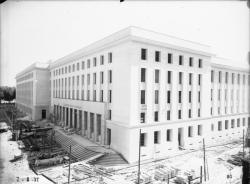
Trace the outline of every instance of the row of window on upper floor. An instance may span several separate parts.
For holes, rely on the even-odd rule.
[[[84,70],[85,68],[85,61],[81,61],[73,64],[67,65],[69,66],[62,67],[53,71],[53,75],[56,76],[65,74],[77,71]],[[96,67],[98,64],[97,57],[93,57],[93,58],[91,63],[91,59],[87,59],[87,68]],[[113,57],[112,52],[109,52],[108,55],[108,63],[112,63],[113,59]],[[100,58],[100,65],[104,65],[105,59],[104,55],[101,55]]]
[[[218,83],[222,83],[222,71],[218,71]],[[225,72],[225,83],[228,84],[229,82],[229,72]],[[235,82],[235,75],[236,75],[235,73],[231,73],[231,84],[234,84]],[[214,81],[215,71],[213,70],[211,70],[211,82],[213,83],[215,80]],[[237,74],[237,84],[240,84],[241,78],[241,74]],[[243,79],[242,82],[243,80],[243,85],[245,85],[246,81],[246,75],[244,74],[242,74]],[[250,85],[250,75],[248,75],[248,85]]]
[[[145,48],[141,48],[141,60],[147,60],[148,58],[148,50]],[[154,58],[155,62],[161,62],[161,52],[159,51],[155,51],[154,56],[155,56]],[[172,53],[168,53],[167,56],[167,63],[169,64],[173,64],[173,55]],[[179,55],[178,60],[178,64],[180,65],[184,65],[184,57],[183,55]],[[189,66],[192,67],[194,66],[194,59],[193,57],[189,57]],[[198,68],[202,68],[203,62],[202,64],[202,60],[200,57],[198,60]]]

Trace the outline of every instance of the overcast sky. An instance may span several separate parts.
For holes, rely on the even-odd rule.
[[[37,1],[9,1],[1,4],[1,52],[0,85],[4,85],[15,86],[15,75],[34,62],[42,62],[53,61],[119,30],[132,25],[137,26],[194,41],[210,45],[213,51],[217,56],[227,58],[233,61],[229,63],[220,63],[247,68],[247,55],[249,48],[249,10],[245,2],[203,2],[192,1],[190,2],[166,2],[162,1],[156,2],[151,1],[123,2],[124,3],[107,1],[108,2],[59,1],[47,2]]]

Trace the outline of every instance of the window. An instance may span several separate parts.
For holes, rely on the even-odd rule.
[[[217,82],[221,83],[221,71],[219,71],[219,80],[218,78],[219,81]]]
[[[193,57],[190,57],[189,60],[189,66],[192,67],[193,65]]]
[[[198,67],[201,68],[202,68],[202,59],[199,59],[198,62]]]
[[[250,87],[250,75],[248,75],[248,84]]]
[[[238,118],[237,121],[237,127],[240,127],[240,118]]]
[[[200,87],[201,83],[201,74],[198,74],[198,84]]]
[[[169,89],[167,92],[167,103],[171,103],[171,91]]]
[[[67,65],[65,68],[65,75],[67,72]]]
[[[68,69],[70,74],[71,70],[71,65],[67,66],[70,67]]]
[[[218,121],[218,131],[221,131],[222,129],[222,121]]]
[[[109,103],[112,103],[112,90],[109,90]]]
[[[86,62],[82,61],[82,71],[85,67],[85,63]]]
[[[145,68],[141,68],[141,82],[145,82],[146,80],[146,69]]]
[[[79,76],[77,76],[77,86],[79,86]]]
[[[93,76],[93,83],[96,84],[96,73],[94,73]]]
[[[104,72],[100,72],[100,83],[103,84],[104,82]]]
[[[170,110],[168,110],[167,113],[167,120],[170,120]]]
[[[169,78],[167,78],[168,84],[171,84],[171,71],[168,71],[167,77]]]
[[[108,63],[112,63],[112,53],[110,53],[112,52],[108,53]]]
[[[189,103],[191,103],[192,99],[192,94],[190,90],[189,92]]]
[[[93,59],[93,66],[96,67],[97,65],[97,58],[95,56]]]
[[[188,126],[188,137],[193,137],[193,127],[192,126]]]
[[[160,62],[160,51],[155,51],[155,60],[156,62]]]
[[[140,146],[146,146],[145,141],[146,143],[145,138],[146,140],[146,134],[145,133],[141,133],[140,136]]]
[[[160,143],[159,138],[159,136],[160,132],[158,131],[154,131],[154,144],[159,144]]]
[[[240,84],[240,74],[238,74],[237,81],[238,84]]]
[[[159,111],[155,111],[154,114],[154,121],[158,122],[159,121],[158,112]]]
[[[211,131],[214,131],[214,124],[211,124]]]
[[[228,84],[228,72],[226,72],[225,75],[225,83]]]
[[[198,135],[201,136],[202,134],[202,125],[198,125]]]
[[[200,95],[201,97],[200,93],[201,94],[199,90],[198,92],[198,103],[200,103]]]
[[[80,64],[78,63],[77,63],[77,70],[78,72],[80,68]]]
[[[182,103],[182,98],[181,100],[182,94],[182,92],[180,91],[178,91],[178,96],[179,94],[178,98],[179,96],[178,101],[180,103]]]
[[[100,65],[104,65],[104,55],[101,55],[100,58]]]
[[[182,74],[184,73],[180,72],[179,73],[179,84],[182,84],[182,77],[183,75]]]
[[[235,124],[234,126],[234,119],[232,119],[231,122],[231,128],[234,128]]]
[[[100,90],[100,102],[103,102],[103,90]]]
[[[232,84],[234,84],[234,73],[232,73]]]
[[[225,120],[225,129],[228,129],[228,120]]]
[[[245,118],[243,118],[242,121],[243,122],[242,125],[245,126]]]
[[[82,87],[84,84],[84,75],[82,75]]]
[[[214,71],[212,69],[211,74],[211,82],[214,82]]]
[[[173,130],[171,129],[167,129],[166,136],[167,142],[171,142],[172,140],[173,134]]]
[[[93,93],[93,101],[96,101],[96,90],[94,90]]]
[[[200,108],[198,108],[198,117],[200,117]]]
[[[213,89],[211,89],[211,101],[213,101]]]
[[[109,83],[112,83],[112,70],[109,70]]]
[[[140,113],[140,121],[141,123],[145,123],[145,112],[141,112],[143,113]]]
[[[191,118],[192,117],[191,114],[191,109],[189,109],[188,112],[188,117]]]
[[[181,119],[181,110],[178,110],[178,119]]]
[[[141,50],[141,60],[146,60],[147,58],[147,49],[143,48]]]
[[[88,74],[87,77],[87,83],[89,86],[90,82],[90,74]]]
[[[88,59],[87,62],[87,68],[90,68],[90,59]]]
[[[170,53],[168,53],[168,63],[171,64],[172,64],[172,54]]]
[[[159,70],[155,70],[155,83],[159,83],[159,73],[160,71]]]
[[[112,111],[110,110],[108,110],[109,118],[110,121],[112,118]]]
[[[81,90],[81,99],[84,100],[84,90]]]
[[[145,104],[145,90],[141,90],[141,104]]]
[[[220,92],[221,92],[219,88],[218,90],[218,99],[220,102],[220,95],[221,97]]]
[[[179,65],[183,65],[183,56],[181,55],[179,55]]]
[[[243,83],[245,86],[245,75],[243,75]]]
[[[189,73],[189,85],[192,85],[192,73]]]
[[[155,90],[155,104],[159,104],[159,90]]]

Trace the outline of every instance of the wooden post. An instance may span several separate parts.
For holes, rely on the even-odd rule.
[[[202,166],[200,166],[200,183],[202,183]]]
[[[70,149],[69,152],[69,165],[68,178],[68,184],[70,184],[70,171],[71,157],[71,144],[69,148]]]
[[[203,154],[204,152],[203,156],[203,160],[204,164],[203,163],[204,171],[204,181],[206,181],[206,163],[205,150],[205,141],[203,137]]]
[[[138,184],[140,184],[140,161],[141,147],[141,130],[140,128],[139,135],[139,152],[138,165]]]

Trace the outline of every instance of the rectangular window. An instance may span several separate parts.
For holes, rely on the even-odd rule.
[[[211,89],[211,101],[213,101],[213,89]]]
[[[218,131],[221,131],[222,129],[222,121],[218,121]]]
[[[228,120],[225,120],[225,129],[228,129]]]
[[[87,77],[87,83],[89,86],[90,82],[90,74],[88,74]]]
[[[214,82],[214,71],[212,69],[211,74],[211,82]]]
[[[77,86],[79,86],[79,76],[77,76]]]
[[[198,62],[198,67],[201,68],[202,68],[202,59],[199,59]]]
[[[232,84],[234,84],[234,73],[232,73]]]
[[[88,59],[87,62],[87,68],[90,68],[90,59]]]
[[[248,84],[250,87],[250,75],[248,75]]]
[[[193,127],[192,126],[188,126],[188,137],[193,137]]]
[[[103,90],[100,90],[100,102],[103,102]]]
[[[159,111],[155,111],[154,114],[154,121],[157,122],[159,121],[158,112]]]
[[[159,83],[159,74],[160,72],[157,68],[155,71],[155,83]]]
[[[200,117],[200,108],[198,108],[198,117]]]
[[[238,118],[237,121],[237,127],[240,127],[240,118]]]
[[[237,83],[240,84],[240,74],[238,74],[237,79]]]
[[[84,90],[81,90],[81,99],[84,100]]]
[[[243,118],[242,121],[243,122],[242,125],[245,126],[245,118]]]
[[[167,113],[167,120],[170,120],[171,116],[170,115],[170,110],[168,110]]]
[[[87,90],[87,99],[89,102],[90,98],[90,90]]]
[[[198,74],[198,84],[200,87],[201,83],[201,74]]]
[[[112,110],[108,110],[109,116],[109,120],[113,119],[112,118]]]
[[[193,65],[193,57],[190,57],[189,60],[189,66],[192,67]]]
[[[211,131],[214,131],[214,124],[211,124]]]
[[[79,71],[80,67],[79,63],[77,63],[77,71]]]
[[[198,135],[201,136],[202,134],[202,125],[198,125]]]
[[[82,75],[82,87],[84,84],[84,75]]]
[[[93,93],[93,101],[96,101],[96,90],[94,90]]]
[[[183,65],[183,56],[181,55],[179,55],[179,65]]]
[[[192,94],[190,90],[189,92],[189,103],[193,102],[192,101]]]
[[[245,75],[243,75],[243,83],[245,86]]]
[[[147,58],[147,49],[143,48],[141,50],[141,60],[146,60]]]
[[[146,69],[145,68],[141,68],[141,82],[146,82]]]
[[[191,118],[192,117],[191,113],[191,109],[189,109],[188,112],[188,117]]]
[[[155,60],[156,62],[160,62],[160,51],[155,51]]]
[[[85,63],[86,62],[82,61],[82,71],[85,67]]]
[[[96,67],[97,65],[97,58],[95,56],[93,59],[93,66]]]
[[[168,63],[171,64],[172,64],[172,54],[170,53],[168,53]]]
[[[141,104],[145,104],[145,90],[141,90]]]
[[[146,143],[145,138],[146,140],[146,134],[145,133],[141,133],[140,136],[140,146],[146,146],[145,141]]]
[[[228,84],[228,72],[226,72],[225,75],[225,83]]]
[[[104,65],[104,55],[101,55],[100,58],[100,65]]]
[[[167,129],[166,136],[167,142],[171,142],[172,140],[173,134],[173,130],[171,129]]]
[[[198,92],[198,103],[200,103],[200,98],[201,100],[200,95],[201,97],[200,93],[201,94],[199,90]]]
[[[178,110],[178,119],[181,119],[181,110]]]
[[[112,90],[109,90],[109,103],[112,103]]]
[[[160,143],[159,138],[159,136],[160,132],[158,131],[154,131],[154,144],[159,144]]]
[[[112,52],[108,53],[108,62],[111,63],[112,63],[112,53],[110,53]]]
[[[192,73],[189,73],[189,85],[192,85]]]
[[[168,71],[167,75],[168,79],[167,77],[168,84],[171,84],[171,71]]]
[[[182,79],[183,73],[181,72],[179,72],[179,84],[182,84]]]
[[[94,73],[93,76],[93,84],[96,84],[96,73]]]
[[[234,123],[234,119],[232,119],[231,122],[231,128],[234,128],[235,124]]]
[[[159,90],[155,90],[155,104],[159,104]]]
[[[180,91],[178,91],[178,98],[179,96],[178,101],[180,103],[182,103],[182,92]]]
[[[145,123],[145,112],[141,112],[143,113],[140,113],[140,119],[141,121],[139,122],[144,123]]]
[[[109,83],[112,83],[112,70],[109,70]]]
[[[218,78],[219,81],[217,82],[221,83],[221,71],[219,71],[219,80]]]
[[[104,82],[104,72],[100,72],[100,83],[103,84]]]
[[[167,92],[167,103],[171,103],[171,91],[169,89]]]

